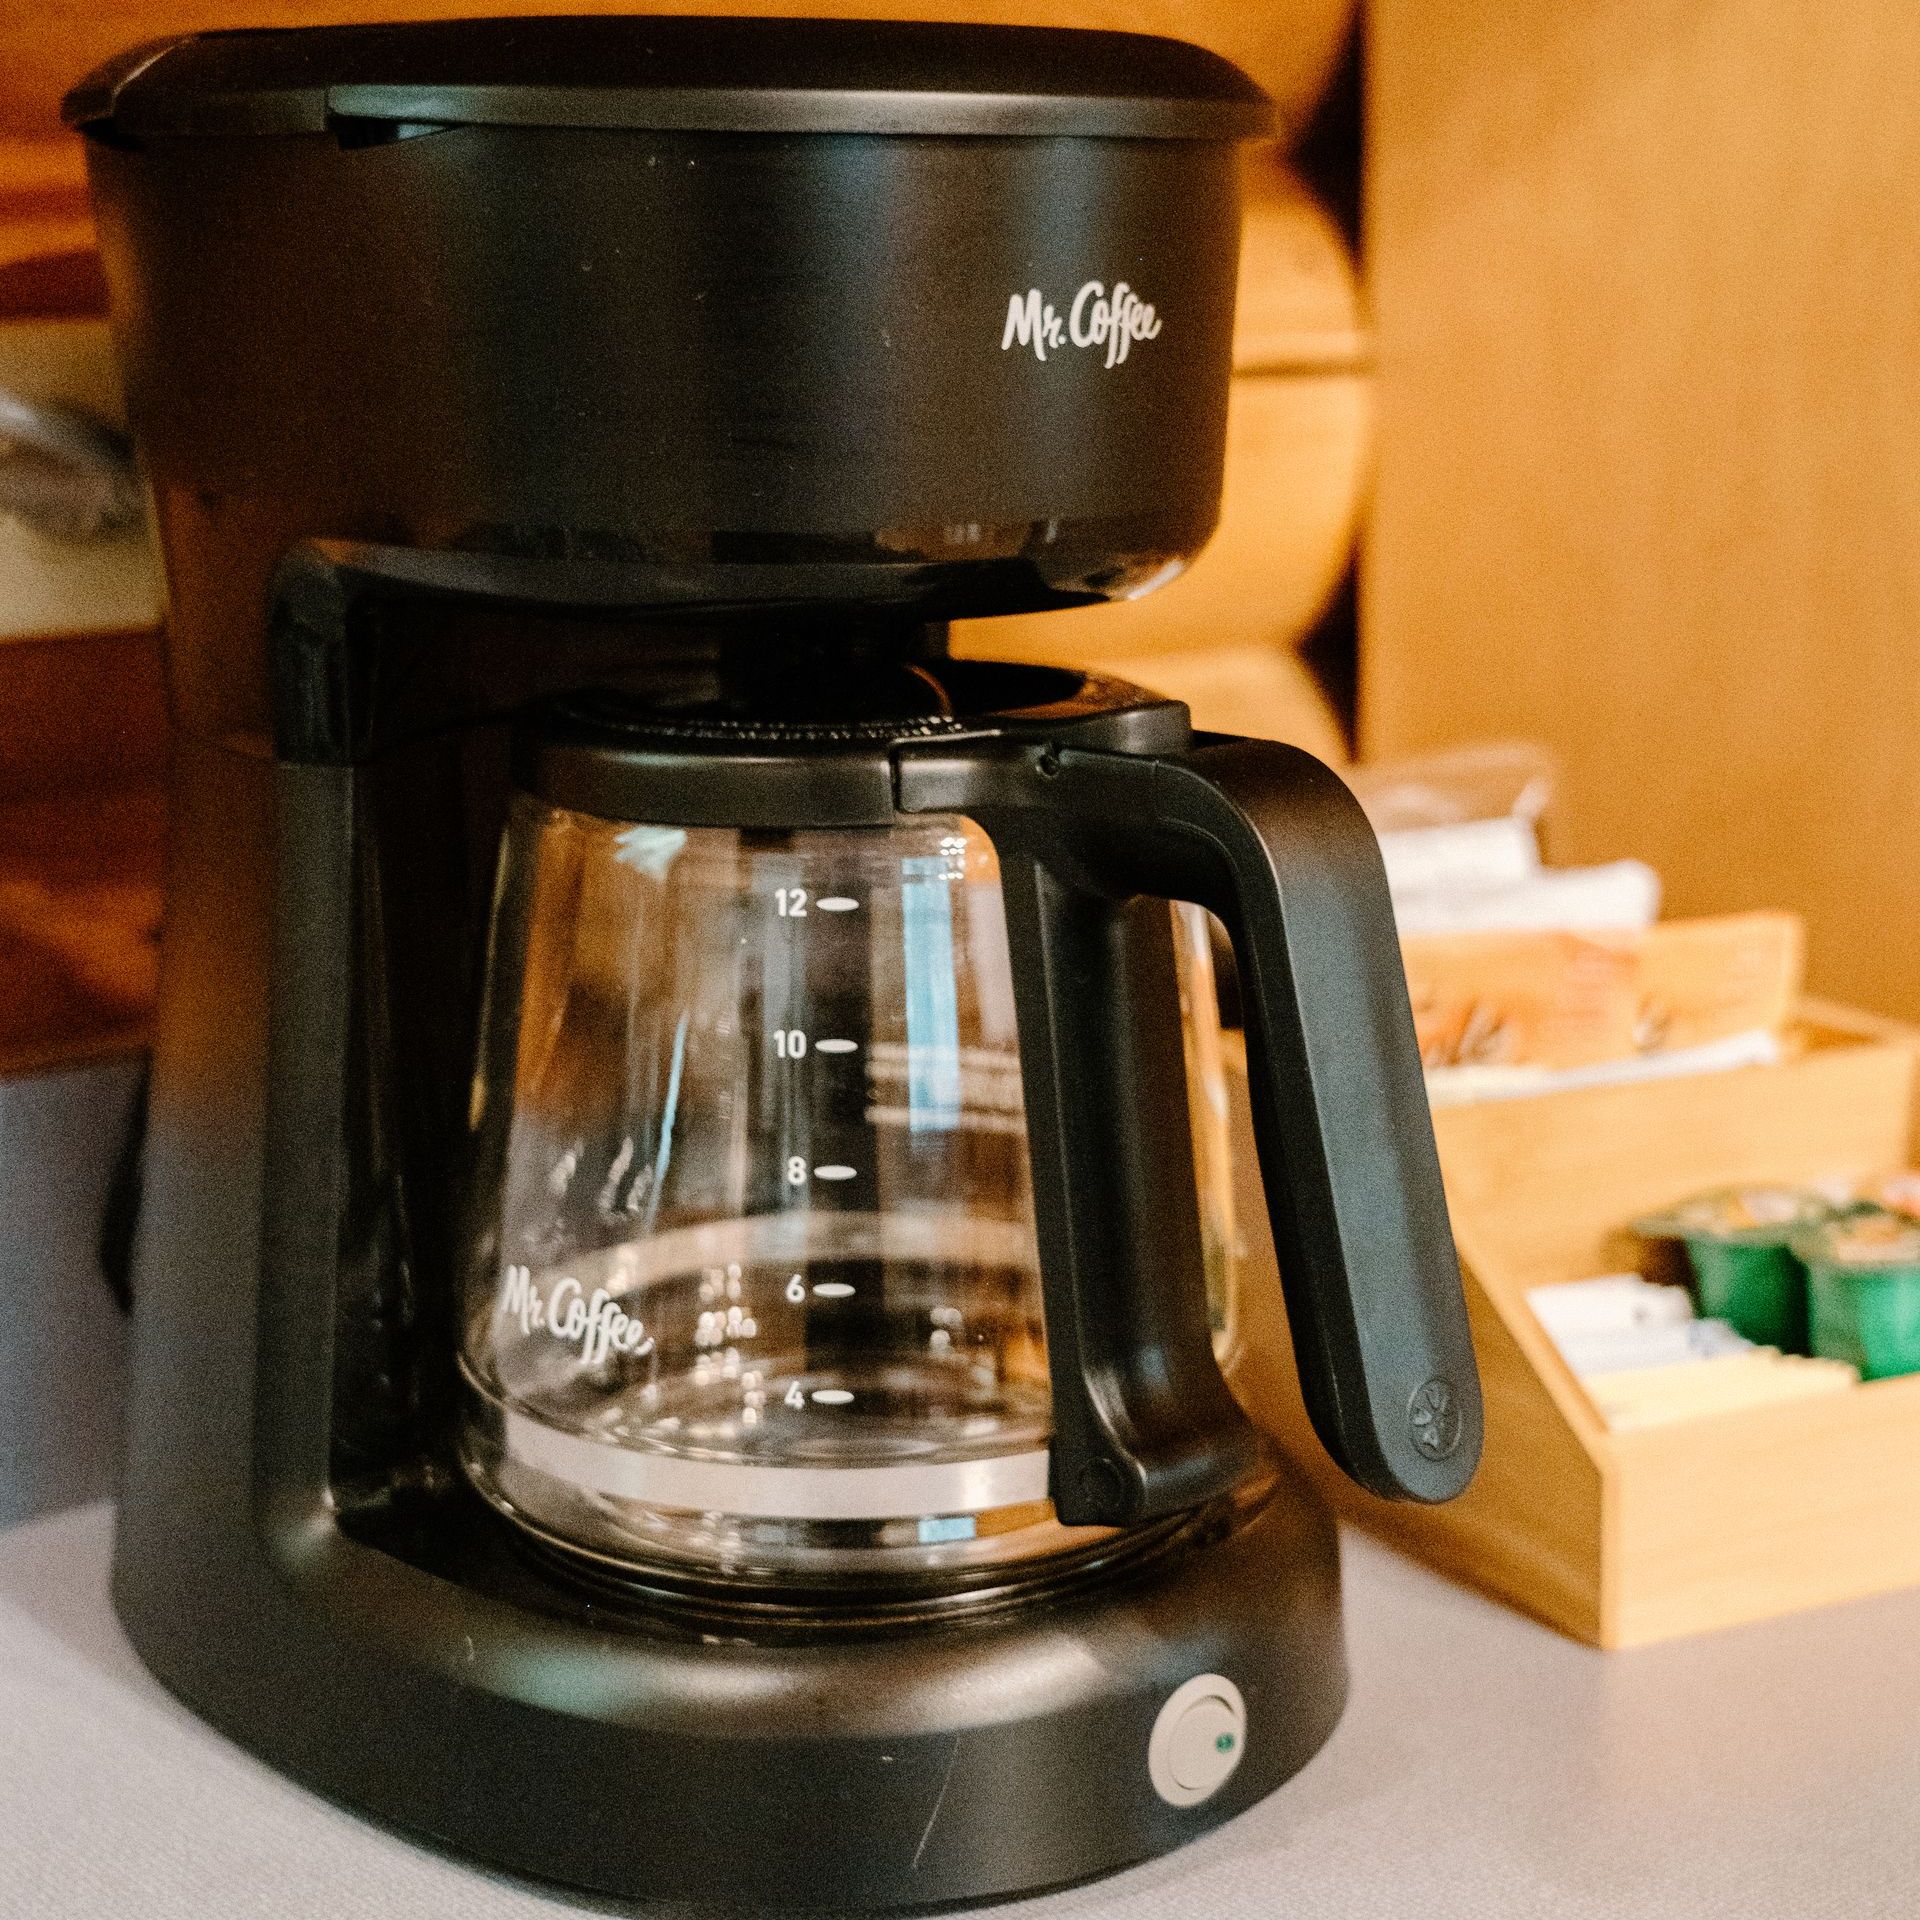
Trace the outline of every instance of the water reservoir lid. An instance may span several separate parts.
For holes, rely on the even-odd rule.
[[[75,87],[63,103],[67,123],[104,138],[133,143],[150,137],[312,134],[367,121],[426,127],[472,124],[775,134],[824,133],[1235,140],[1273,131],[1273,103],[1245,73],[1219,56],[1178,40],[1138,34],[1051,28],[861,20],[612,15],[482,19],[208,32],[148,43],[117,56]]]

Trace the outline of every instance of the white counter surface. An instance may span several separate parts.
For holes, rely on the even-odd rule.
[[[1822,1920],[1920,1916],[1920,1592],[1635,1653],[1602,1657],[1451,1585],[1366,1540],[1348,1537],[1346,1561],[1354,1694],[1345,1720],[1327,1749],[1293,1784],[1249,1814],[1178,1854],[1086,1888],[1001,1910],[1025,1920],[1505,1920]],[[111,1511],[95,1505],[0,1532],[0,1915],[13,1920],[479,1920],[592,1910],[561,1896],[492,1878],[365,1824],[284,1781],[194,1721],[146,1676],[115,1627],[105,1596]]]

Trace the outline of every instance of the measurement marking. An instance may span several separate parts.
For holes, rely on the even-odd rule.
[[[812,1290],[815,1297],[833,1299],[847,1298],[855,1293],[855,1287],[850,1283],[834,1281],[815,1284]]]
[[[860,904],[857,899],[845,896],[830,896],[819,899],[816,903],[821,912],[842,913],[856,911]]]
[[[813,1389],[809,1398],[816,1404],[831,1406],[849,1405],[855,1396],[850,1390],[835,1388]]]
[[[817,1041],[815,1045],[818,1052],[826,1054],[844,1054],[856,1051],[859,1043],[851,1039],[841,1038],[828,1038]]]
[[[828,1181],[843,1181],[855,1178],[857,1170],[853,1166],[837,1164],[827,1164],[815,1167],[813,1171],[816,1178]]]

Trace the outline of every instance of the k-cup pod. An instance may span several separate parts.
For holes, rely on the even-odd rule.
[[[1793,1247],[1807,1268],[1811,1347],[1815,1354],[1852,1363],[1867,1380],[1920,1372],[1920,1219],[1874,1205],[1833,1219],[1797,1235]]]
[[[1719,1190],[1694,1197],[1665,1212],[1636,1221],[1633,1230],[1649,1240],[1677,1240],[1685,1247],[1702,1316],[1724,1320],[1749,1341],[1796,1354],[1808,1353],[1808,1298],[1805,1268],[1793,1250],[1793,1239],[1832,1217],[1832,1201],[1816,1191],[1797,1187],[1756,1185]]]

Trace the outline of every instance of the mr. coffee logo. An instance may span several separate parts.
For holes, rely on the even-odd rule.
[[[654,1340],[640,1320],[628,1315],[604,1288],[596,1288],[589,1297],[577,1279],[562,1276],[548,1294],[524,1265],[507,1267],[498,1310],[528,1335],[543,1329],[564,1343],[578,1347],[584,1360],[594,1365],[613,1355],[644,1356],[653,1350]]]
[[[1064,318],[1037,287],[1010,297],[1001,345],[1003,351],[1027,345],[1041,361],[1069,344],[1076,348],[1105,347],[1105,366],[1110,369],[1127,360],[1133,342],[1155,339],[1162,327],[1153,305],[1142,301],[1125,282],[1116,282],[1109,294],[1103,281],[1089,279],[1075,292]]]

